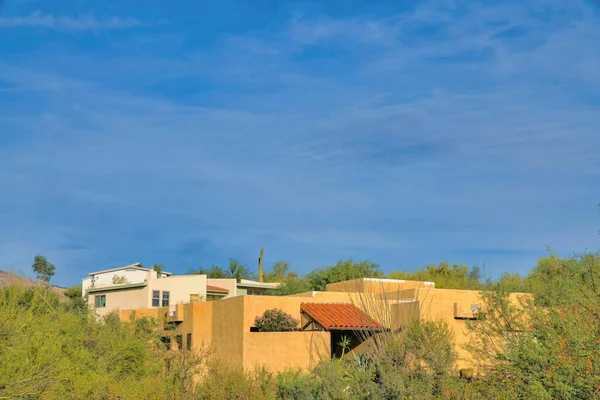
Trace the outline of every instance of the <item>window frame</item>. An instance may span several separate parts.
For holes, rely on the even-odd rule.
[[[154,290],[152,292],[152,307],[160,307],[161,294],[160,291]]]
[[[161,302],[161,306],[164,307],[168,307],[170,304],[170,291],[163,291],[161,297],[160,296]],[[165,296],[166,294],[166,298]]]
[[[95,308],[105,308],[106,306],[106,295],[104,294],[102,295],[95,295],[94,298],[94,302]]]

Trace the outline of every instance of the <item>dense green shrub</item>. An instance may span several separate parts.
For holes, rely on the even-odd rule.
[[[224,400],[233,399],[256,400],[273,400],[277,398],[277,394],[276,379],[268,372],[262,368],[258,368],[253,371],[244,371],[240,368],[235,368],[229,367],[216,360],[212,360],[208,365],[206,372],[202,376],[201,382],[197,387],[197,398],[205,400]]]
[[[315,400],[319,398],[319,384],[314,374],[308,373],[303,373],[299,371],[285,371],[277,376],[277,398],[284,400]]]
[[[179,392],[180,387],[171,384],[164,369],[163,355],[153,344],[156,338],[156,329],[141,330],[131,323],[124,323],[113,320],[101,321],[86,310],[72,310],[67,302],[61,302],[58,295],[49,288],[29,288],[13,287],[0,290],[0,398],[89,399],[102,399],[120,396],[124,398],[166,398]]]
[[[255,325],[260,332],[284,332],[297,330],[298,328],[299,321],[289,314],[277,308],[264,311],[262,316],[255,318]]]

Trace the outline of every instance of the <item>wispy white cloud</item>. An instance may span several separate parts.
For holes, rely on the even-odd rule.
[[[185,248],[187,258],[212,256],[195,249],[205,246],[224,257],[250,254],[262,246],[302,266],[349,256],[371,258],[389,268],[410,268],[456,256],[461,262],[486,261],[483,255],[455,254],[462,249],[543,249],[543,244],[575,249],[597,242],[595,216],[598,193],[597,130],[600,123],[596,102],[587,102],[581,92],[598,82],[593,73],[599,59],[595,45],[600,29],[587,17],[578,23],[541,23],[518,1],[492,9],[482,6],[457,11],[454,2],[433,1],[403,15],[381,18],[315,16],[292,20],[280,30],[221,36],[214,47],[194,50],[184,46],[186,35],[176,31],[163,37],[146,32],[155,41],[140,44],[138,34],[126,44],[137,52],[97,57],[97,53],[31,55],[32,62],[11,59],[0,63],[0,76],[6,87],[20,88],[22,93],[8,92],[0,116],[25,137],[0,148],[0,186],[11,187],[11,196],[0,199],[2,226],[9,226],[7,240],[23,241],[18,254],[70,245],[71,237],[85,237],[86,257],[108,262],[155,253],[161,248]],[[530,267],[535,256],[521,257],[514,253],[512,258],[497,256],[494,268]],[[175,43],[186,51],[162,54]],[[45,227],[43,236],[27,236],[39,226]],[[87,264],[84,258],[64,261],[74,266]],[[180,261],[179,255],[165,250],[168,257]],[[51,61],[39,64],[34,55]]]
[[[113,30],[128,29],[146,26],[148,25],[135,18],[129,17],[113,17],[106,19],[97,19],[91,15],[85,15],[77,17],[57,16],[50,14],[44,14],[40,12],[34,12],[26,16],[18,16],[6,17],[0,16],[0,28],[19,28],[23,27],[30,28],[45,28],[70,31],[95,30]]]

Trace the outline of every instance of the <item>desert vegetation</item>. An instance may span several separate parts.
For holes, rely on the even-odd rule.
[[[387,335],[377,343],[377,350],[368,356],[350,351],[344,357],[322,362],[310,372],[290,371],[274,374],[259,366],[255,370],[244,371],[227,367],[210,351],[167,350],[160,339],[164,333],[154,320],[143,318],[122,321],[114,314],[100,319],[91,314],[76,288],[70,288],[61,295],[44,280],[40,285],[13,285],[0,289],[0,399],[134,399],[145,398],[168,399],[527,399],[600,399],[600,254],[588,253],[565,258],[553,256],[542,258],[527,276],[505,274],[495,281],[485,280],[471,269],[444,263],[411,273],[404,272],[392,273],[393,277],[434,280],[448,287],[486,289],[481,295],[486,306],[469,326],[474,338],[468,347],[480,365],[467,374],[456,369],[456,350],[452,345],[452,334],[443,322],[417,321],[401,332]],[[303,277],[288,273],[289,266],[280,264],[278,273],[266,272],[266,278],[276,277],[316,288],[327,283],[364,276],[384,276],[375,264],[360,264],[350,260],[319,269]],[[257,318],[265,323],[263,329],[287,330],[298,326],[277,309]],[[532,291],[534,298],[515,305],[507,299],[511,291]]]

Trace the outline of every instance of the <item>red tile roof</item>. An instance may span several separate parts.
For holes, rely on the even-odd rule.
[[[382,330],[383,326],[358,308],[351,304],[339,303],[301,303],[301,311],[307,315],[326,330]]]
[[[220,292],[229,292],[229,290],[224,288],[219,287],[210,285],[207,285],[206,287],[207,291]]]

